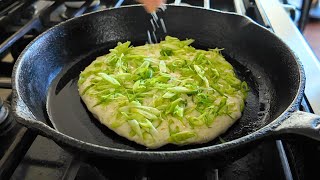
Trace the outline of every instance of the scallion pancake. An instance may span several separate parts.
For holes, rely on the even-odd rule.
[[[214,139],[223,133],[240,118],[243,110],[248,89],[247,83],[238,79],[231,64],[221,55],[221,49],[202,50],[193,48],[190,44],[194,41],[190,39],[182,41],[174,37],[167,36],[164,41],[157,44],[148,44],[141,46],[131,46],[130,42],[120,43],[106,55],[99,57],[81,72],[78,84],[80,96],[88,108],[100,122],[119,135],[137,143],[153,149],[168,144],[184,145],[191,144],[205,143]]]

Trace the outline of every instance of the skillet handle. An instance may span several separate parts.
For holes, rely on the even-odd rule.
[[[295,111],[297,112],[294,112],[277,127],[273,130],[278,134],[296,134],[301,135],[320,141],[320,116],[310,113],[299,111]]]

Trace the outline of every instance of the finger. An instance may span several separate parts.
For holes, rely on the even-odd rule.
[[[144,6],[147,12],[151,13],[156,11],[157,9],[158,8],[163,4],[165,3],[165,0],[138,0],[138,2],[144,4]]]

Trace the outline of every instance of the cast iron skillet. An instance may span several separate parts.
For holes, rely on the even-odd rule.
[[[118,41],[131,41],[134,46],[144,44],[147,38],[146,32],[150,25],[150,17],[141,6],[128,6],[122,8],[106,10],[85,15],[60,24],[45,32],[28,45],[16,62],[13,74],[13,104],[14,114],[19,122],[43,135],[52,139],[64,147],[96,156],[150,162],[155,162],[189,160],[210,157],[218,161],[225,161],[244,154],[259,141],[267,137],[278,137],[284,133],[292,133],[304,135],[315,139],[320,140],[319,129],[320,118],[316,115],[297,111],[303,95],[305,77],[301,64],[290,49],[275,35],[246,17],[230,13],[191,7],[169,6],[163,15],[169,35],[182,39],[189,38],[195,39],[194,46],[198,48],[224,48],[223,52],[226,57],[235,68],[239,77],[247,81],[251,90],[247,99],[245,111],[240,120],[221,137],[229,142],[220,143],[216,140],[203,145],[178,147],[173,145],[154,150],[149,150],[143,147],[118,136],[100,124],[92,116],[81,101],[77,89],[78,74],[99,55],[106,54],[110,48],[114,47]]]

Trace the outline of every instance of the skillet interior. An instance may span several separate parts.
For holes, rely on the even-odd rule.
[[[105,54],[116,45],[116,42],[130,40],[133,45],[142,45],[147,38],[146,30],[150,27],[149,22],[150,16],[146,14],[142,7],[134,7],[108,10],[74,19],[56,27],[44,34],[30,45],[20,58],[20,70],[16,76],[18,80],[17,91],[38,120],[46,123],[63,133],[83,141],[109,147],[134,150],[145,150],[145,148],[120,137],[97,122],[86,109],[78,94],[76,84],[79,73],[99,55]],[[269,123],[278,116],[290,105],[298,91],[300,81],[298,67],[291,52],[273,35],[257,26],[247,19],[239,16],[194,8],[169,6],[164,15],[165,22],[169,35],[177,37],[181,39],[192,38],[196,40],[194,46],[203,49],[219,47],[224,49],[224,54],[237,71],[239,77],[247,81],[251,89],[244,113],[240,120],[225,133],[222,138],[229,141],[251,133]],[[167,146],[157,150],[187,149],[219,143],[217,140],[203,145],[178,147],[174,146]]]

